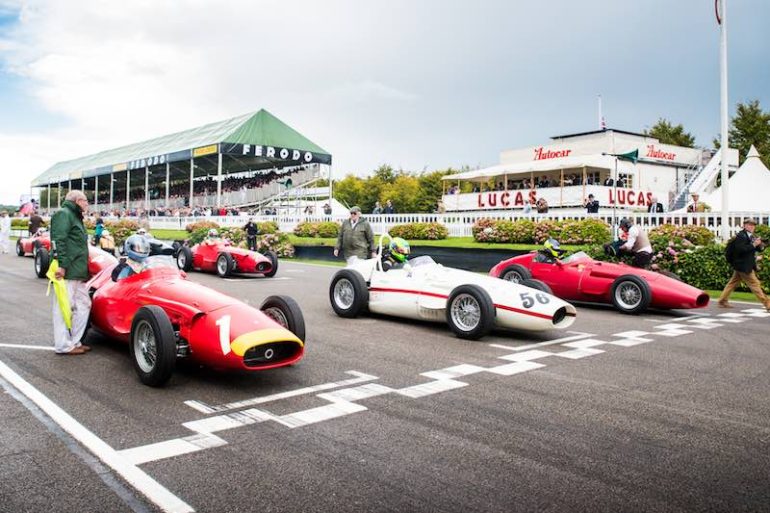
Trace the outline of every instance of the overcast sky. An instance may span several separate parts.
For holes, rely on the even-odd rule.
[[[601,94],[607,126],[636,132],[651,126],[661,117],[683,124],[701,146],[709,146],[719,130],[719,33],[712,0],[630,0],[372,1],[336,0],[316,1],[96,0],[0,0],[0,174],[0,203],[17,203],[33,178],[58,162],[265,108],[334,155],[334,175],[367,174],[382,163],[412,171],[498,164],[500,151],[548,142],[549,136],[597,129],[597,95]],[[759,99],[764,110],[770,109],[770,0],[728,0],[730,111],[738,101]]]

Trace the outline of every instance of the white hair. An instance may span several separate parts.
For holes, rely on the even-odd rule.
[[[84,193],[82,191],[78,190],[71,190],[66,194],[65,199],[66,201],[70,201],[75,202],[80,199],[85,199],[86,197]]]

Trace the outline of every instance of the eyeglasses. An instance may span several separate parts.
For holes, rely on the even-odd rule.
[[[351,217],[352,216],[356,216],[360,214],[357,212],[350,212]]]

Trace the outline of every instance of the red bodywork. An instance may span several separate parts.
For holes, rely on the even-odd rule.
[[[50,252],[51,244],[49,232],[44,232],[43,234],[25,238],[20,238],[17,243],[17,253],[19,256],[32,255],[37,242],[38,247],[42,247]]]
[[[199,284],[187,280],[183,273],[170,265],[145,269],[140,273],[115,281],[111,278],[114,263],[104,267],[89,283],[89,289],[93,290],[91,316],[92,326],[107,336],[129,343],[133,318],[141,306],[156,305],[163,309],[178,335],[179,342],[189,344],[188,356],[193,361],[219,369],[263,370],[294,364],[304,356],[304,344],[296,336],[259,310],[233,298]],[[243,353],[254,347],[271,343],[277,356],[269,362],[247,365]]]
[[[234,246],[229,241],[204,241],[192,247],[193,261],[192,267],[197,270],[208,272],[217,272],[217,259],[221,253],[227,253],[231,255],[235,264],[234,273],[251,273],[270,274],[274,264],[270,259],[258,252],[252,251]]]
[[[570,301],[576,301],[612,304],[611,289],[616,278],[630,274],[635,275],[646,281],[650,288],[651,296],[649,307],[660,309],[685,309],[706,307],[709,302],[709,296],[703,291],[685,283],[656,272],[637,268],[621,263],[614,263],[597,261],[587,256],[567,263],[548,263],[535,261],[536,251],[500,262],[491,269],[489,275],[500,278],[510,265],[517,264],[529,269],[533,278],[545,282],[557,297]]]

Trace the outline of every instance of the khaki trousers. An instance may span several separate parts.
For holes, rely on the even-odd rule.
[[[761,284],[754,271],[747,273],[735,271],[723,290],[718,300],[719,303],[727,303],[731,294],[741,282],[745,283],[752,292],[766,308],[770,308],[770,302],[762,289]]]

